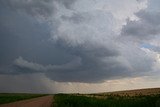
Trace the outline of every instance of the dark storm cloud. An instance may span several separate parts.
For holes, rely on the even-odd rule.
[[[11,62],[12,63],[17,57],[21,56],[25,57],[27,60],[32,61],[38,62],[42,64],[51,64],[49,63],[56,64],[61,64],[65,63],[69,60],[72,60],[71,55],[66,54],[64,48],[59,48],[59,46],[57,45],[53,45],[55,44],[50,41],[50,28],[48,24],[49,23],[40,23],[34,18],[22,13],[18,13],[17,11],[12,11],[4,6],[4,8],[0,10],[0,19],[1,17],[0,24],[0,60],[1,58],[0,62],[1,70],[0,68],[1,73],[12,72],[13,70],[8,68],[12,66]]]
[[[41,23],[41,24],[32,17],[27,16],[27,15],[7,10],[3,10],[8,14],[0,14],[2,20],[0,21],[1,25],[0,26],[1,30],[0,49],[1,49],[0,54],[1,58],[0,63],[1,61],[1,71],[0,69],[1,74],[13,74],[11,75],[19,74],[40,73],[44,73],[48,77],[53,80],[57,81],[88,82],[97,82],[102,81],[108,78],[112,78],[114,76],[123,76],[123,72],[126,72],[127,68],[120,62],[116,61],[116,58],[119,54],[117,50],[113,48],[113,49],[109,47],[107,48],[103,46],[89,46],[87,49],[88,44],[82,46],[72,47],[68,46],[64,41],[57,41],[57,43],[53,43],[49,40],[50,38],[50,27],[45,23]],[[125,76],[129,74],[124,75]]]
[[[0,3],[2,9],[0,11],[0,33],[1,37],[0,42],[0,68],[1,66],[0,73],[3,74],[18,74],[43,73],[49,78],[55,81],[66,82],[101,82],[107,79],[120,78],[128,76],[134,76],[131,71],[133,71],[138,74],[138,72],[145,72],[146,68],[143,64],[139,64],[142,54],[135,56],[136,54],[133,55],[133,59],[129,57],[128,53],[122,55],[122,52],[119,50],[123,47],[118,47],[112,37],[110,37],[111,33],[110,32],[112,28],[112,22],[113,16],[109,13],[102,11],[96,10],[92,12],[73,12],[70,10],[75,0],[27,0],[1,0]],[[141,18],[140,22],[138,21],[133,22],[129,21],[126,26],[124,26],[122,34],[127,35],[138,35],[142,36],[149,33],[152,34],[152,28],[150,32],[147,28],[144,27],[143,22],[147,22],[147,27],[150,28],[149,21],[154,19],[143,19],[143,16],[147,17],[143,14],[138,16]],[[65,9],[62,11],[55,7],[57,2],[61,5],[64,5]],[[39,22],[37,17],[44,17],[50,19],[51,23],[46,20]],[[138,31],[137,26],[141,25],[141,28],[146,32],[144,34]],[[52,40],[51,37],[53,38],[57,36],[57,40]],[[60,12],[57,16],[53,13],[58,13],[59,10]],[[152,23],[151,28],[156,24]],[[141,49],[135,52],[141,52]],[[132,67],[137,69],[132,70]],[[30,17],[35,15],[36,17]],[[148,63],[151,60],[147,60]],[[128,59],[124,59],[127,57],[128,56]],[[64,13],[69,11],[69,13]],[[136,62],[138,58],[138,63]],[[139,71],[135,71],[138,69]],[[53,34],[52,36],[51,31]]]
[[[160,32],[160,12],[151,12],[145,11],[141,11],[137,13],[136,12],[136,16],[141,19],[137,20],[139,21],[132,21],[128,20],[126,25],[123,27],[122,31],[122,35],[124,36],[128,36],[133,37],[139,39],[145,40],[150,39],[159,34]]]
[[[24,56],[28,54],[30,56],[38,54],[39,55],[45,53],[41,50],[40,51],[40,47],[42,47],[45,49],[47,46],[44,42],[49,40],[49,30],[47,24],[39,24],[36,20],[25,15],[23,15],[13,12],[7,10],[3,11],[7,13],[5,14],[0,14],[1,19],[0,22],[0,33],[1,37],[0,42],[0,47],[1,45],[0,52],[1,58],[0,63],[6,63],[9,61],[14,60],[14,58],[23,54]],[[45,44],[43,45],[42,45],[43,43]],[[39,54],[38,53],[39,50]],[[33,53],[30,53],[31,52]],[[3,60],[4,59],[6,60]]]
[[[31,73],[41,72],[46,74],[46,76],[53,80],[61,82],[67,82],[65,81],[74,82],[99,82],[104,80],[107,79],[118,76],[126,76],[130,75],[126,72],[128,71],[127,66],[116,60],[116,58],[118,54],[115,52],[111,52],[105,49],[103,49],[103,51],[98,49],[88,50],[84,50],[84,48],[80,49],[67,49],[71,51],[68,52],[74,56],[75,56],[75,59],[65,64],[59,65],[43,65],[31,62],[29,62],[22,58],[21,57],[15,60],[15,65],[13,66],[17,66],[16,72],[17,70],[19,74],[23,73]]]
[[[74,59],[64,64],[46,65],[39,64],[34,62],[30,62],[21,57],[17,58],[14,62],[14,65],[12,70],[14,70],[13,74],[14,73],[19,74],[27,73],[25,74],[31,73],[35,73],[40,72],[46,74],[46,76],[53,80],[61,82],[67,82],[65,81],[74,82],[99,82],[105,80],[103,79],[111,78],[115,76],[125,76],[130,74],[127,74],[127,69],[126,65],[121,64],[121,62],[117,61],[116,58],[119,55],[117,51],[114,51],[114,49],[110,50],[108,50],[104,48],[102,50],[102,47],[95,49],[96,48],[91,49],[91,48],[88,50],[83,47],[75,48],[77,49],[70,47],[66,47],[64,48],[68,50],[65,53],[71,54],[72,55]],[[123,74],[126,73],[125,75]]]

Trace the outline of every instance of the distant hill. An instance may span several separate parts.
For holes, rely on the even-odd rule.
[[[89,95],[97,96],[98,98],[98,96],[101,97],[99,96],[103,97],[101,96],[113,95],[128,96],[134,96],[145,95],[149,95],[160,94],[160,88],[145,88],[147,89],[142,89],[128,90],[119,91],[109,92],[99,93],[91,94],[86,94]]]

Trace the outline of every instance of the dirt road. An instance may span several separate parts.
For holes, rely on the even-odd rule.
[[[47,96],[35,98],[32,99],[19,101],[11,103],[5,104],[0,105],[0,107],[51,107],[53,100],[53,96],[49,95],[51,96]]]

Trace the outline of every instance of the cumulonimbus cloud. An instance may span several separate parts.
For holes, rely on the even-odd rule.
[[[108,0],[104,0],[98,3],[98,1],[82,0],[84,1],[76,0],[47,0],[41,1],[27,0],[29,1],[21,0],[7,0],[9,1],[2,0],[1,4],[9,7],[16,14],[26,15],[29,17],[35,17],[31,20],[37,20],[43,18],[42,22],[49,26],[47,30],[50,32],[50,37],[48,41],[44,43],[43,41],[41,42],[33,38],[34,42],[41,46],[42,43],[46,47],[38,47],[44,55],[39,57],[46,57],[47,61],[45,63],[41,64],[45,58],[42,58],[42,62],[33,62],[31,57],[29,56],[25,59],[26,54],[20,55],[17,56],[12,67],[12,73],[18,74],[27,73],[43,73],[49,78],[55,81],[66,82],[101,82],[107,79],[110,79],[137,76],[141,75],[152,70],[153,59],[148,55],[137,45],[134,44],[134,41],[128,42],[128,39],[119,40],[118,38],[138,35],[143,38],[146,38],[145,34],[153,34],[157,32],[150,31],[154,24],[149,25],[149,22],[153,20],[157,21],[157,19],[150,19],[148,13],[137,13],[135,16],[134,12],[140,11],[141,9],[145,8],[143,2],[146,2],[146,0],[140,2],[134,1],[135,5],[131,3],[132,8],[128,11],[124,8],[120,11],[116,7],[112,8],[108,7],[107,3],[114,4]],[[126,25],[122,26],[126,18],[130,16],[134,19],[137,16],[141,19],[137,21],[128,21]],[[122,27],[122,34],[120,35],[117,34],[117,27],[119,32]],[[141,29],[145,31],[144,33],[139,31],[138,26],[142,26]],[[46,54],[47,52],[51,52],[49,59]],[[124,18],[123,12],[128,14]],[[147,28],[144,27],[144,22],[148,22],[145,23]],[[129,4],[122,4],[127,7]],[[32,35],[25,35],[26,36],[34,36]],[[136,10],[138,6],[140,9]],[[24,35],[21,34],[22,39]],[[84,5],[84,8],[80,7]],[[118,21],[123,21],[119,23]],[[32,46],[26,44],[30,47]],[[32,53],[35,47],[31,52]],[[130,0],[126,1],[130,2]],[[35,56],[39,56],[34,54]]]

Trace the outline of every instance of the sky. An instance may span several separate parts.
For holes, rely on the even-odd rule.
[[[160,87],[160,8],[160,0],[79,0],[0,0],[0,92],[15,92],[38,93],[93,93],[145,88]]]

